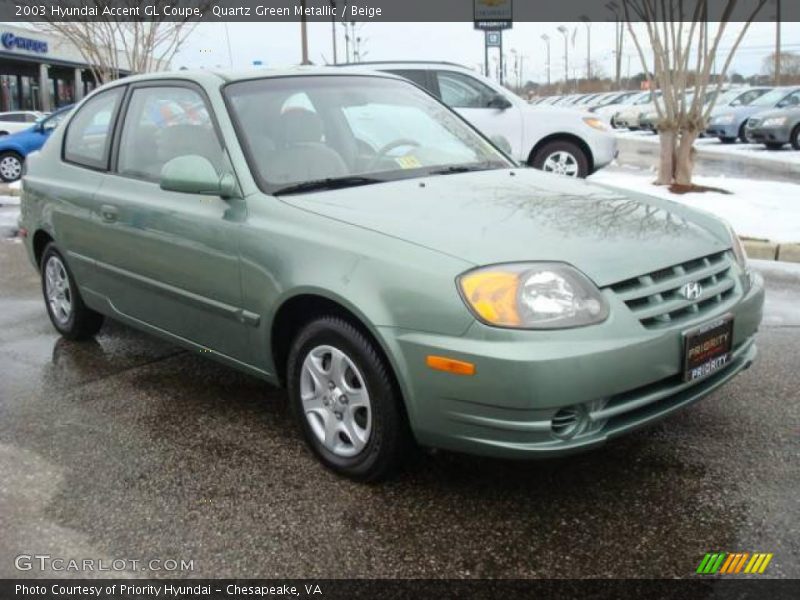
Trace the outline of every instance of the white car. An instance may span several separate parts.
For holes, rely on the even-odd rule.
[[[532,105],[497,83],[465,67],[450,63],[410,62],[381,62],[341,66],[353,70],[380,70],[405,77],[423,88],[460,114],[486,136],[500,142],[515,160],[546,171],[574,177],[585,177],[611,162],[617,154],[617,140],[607,125],[590,113],[543,104]]]
[[[12,134],[29,128],[37,121],[45,115],[43,113],[35,111],[13,111],[9,112],[0,112],[0,136]]]

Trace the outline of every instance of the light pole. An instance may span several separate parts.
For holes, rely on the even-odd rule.
[[[336,31],[335,27],[336,23],[336,14],[335,16],[337,2],[334,0],[329,0],[330,5],[332,9],[331,22],[332,45],[333,59],[333,63],[334,65],[338,64]]]
[[[621,86],[621,77],[622,55],[624,36],[624,26],[619,9],[619,5],[614,0],[605,4],[606,8],[614,14],[615,20],[615,47],[616,51],[615,60],[615,85],[618,90]]]
[[[585,16],[581,16],[580,19],[586,25],[587,33],[587,54],[586,71],[587,85],[591,77],[591,20]]]
[[[564,36],[564,54],[565,84],[565,93],[568,87],[569,81],[569,72],[568,49],[568,30],[563,24],[557,28],[560,33]]]
[[[309,65],[310,63],[308,53],[307,23],[305,14],[306,0],[301,0],[301,8],[303,12],[301,19],[301,52],[302,56],[301,61],[301,65]]]
[[[781,74],[781,0],[776,0],[776,46],[774,64],[775,77],[774,86],[780,86]]]
[[[542,34],[541,38],[546,44],[546,67],[547,81],[547,85],[550,86],[551,82],[551,74],[550,51],[550,36],[546,34]]]

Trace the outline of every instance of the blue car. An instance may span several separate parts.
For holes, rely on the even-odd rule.
[[[18,180],[22,174],[24,160],[29,153],[39,150],[44,144],[51,134],[64,118],[72,109],[71,105],[62,108],[35,123],[32,127],[11,135],[0,137],[0,180],[7,183]]]

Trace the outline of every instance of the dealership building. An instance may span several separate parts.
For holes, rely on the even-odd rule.
[[[97,85],[90,69],[75,46],[66,39],[29,29],[0,24],[0,112],[16,110],[35,110],[47,112],[79,100]]]

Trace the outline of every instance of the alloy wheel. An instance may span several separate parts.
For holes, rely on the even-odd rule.
[[[20,178],[22,171],[22,163],[20,159],[12,155],[8,155],[0,159],[0,175],[4,181],[15,181]]]
[[[58,256],[51,256],[46,263],[45,272],[45,286],[47,298],[53,317],[60,325],[65,326],[69,321],[72,314],[72,294],[66,268]]]
[[[372,425],[372,410],[369,395],[364,378],[352,359],[339,349],[328,345],[314,347],[306,356],[301,369],[300,392],[303,410],[311,430],[322,445],[335,456],[352,457],[360,453],[369,441]]]
[[[577,159],[573,155],[568,152],[562,150],[552,153],[546,157],[542,167],[544,171],[572,177],[577,177],[579,173],[579,165]]]

